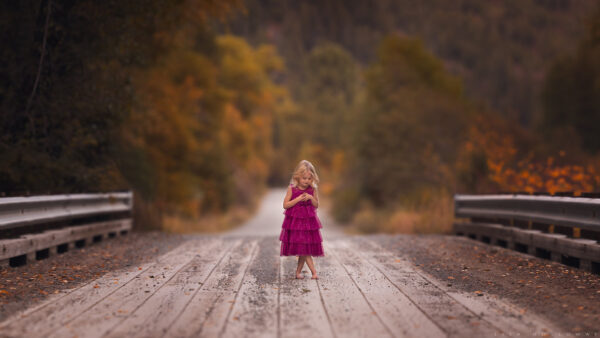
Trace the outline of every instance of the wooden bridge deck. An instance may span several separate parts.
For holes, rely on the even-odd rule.
[[[89,283],[50,298],[46,302],[18,314],[0,324],[0,335],[8,337],[298,337],[303,336],[326,337],[477,337],[499,335],[540,335],[554,330],[551,324],[531,314],[522,315],[516,307],[499,299],[454,291],[408,262],[405,258],[396,256],[368,238],[327,234],[325,242],[325,257],[315,259],[321,279],[312,281],[307,273],[302,281],[294,279],[295,257],[279,257],[279,243],[277,236],[281,214],[269,204],[269,198],[280,207],[280,195],[272,192],[257,217],[237,231],[226,235],[193,236],[180,246],[151,262],[124,270],[111,272]]]

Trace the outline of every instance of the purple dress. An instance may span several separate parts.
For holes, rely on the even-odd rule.
[[[290,208],[284,210],[285,218],[282,225],[282,230],[280,236],[281,245],[280,256],[323,256],[322,237],[320,232],[321,224],[317,216],[315,208],[310,200],[299,202]],[[292,192],[291,201],[305,192],[314,196],[314,190],[310,185],[307,189],[302,190],[292,186]]]

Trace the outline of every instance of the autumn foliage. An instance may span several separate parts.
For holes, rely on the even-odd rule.
[[[491,193],[546,193],[550,194],[561,193],[571,193],[575,195],[580,195],[585,192],[597,191],[600,186],[600,178],[594,158],[583,154],[576,149],[563,149],[555,151],[541,149],[540,144],[544,140],[535,139],[513,123],[488,116],[478,116],[469,130],[469,139],[464,145],[462,152],[462,161],[458,165],[459,174],[463,181],[463,191],[468,192]]]
[[[156,66],[141,72],[136,76],[137,99],[132,113],[123,127],[123,134],[129,148],[143,154],[152,170],[152,180],[141,184],[151,184],[152,198],[158,206],[171,211],[178,210],[189,216],[197,216],[204,211],[223,212],[233,205],[253,203],[264,185],[269,172],[269,162],[272,156],[272,129],[274,108],[281,91],[270,79],[270,73],[282,70],[283,64],[272,47],[251,48],[244,40],[231,36],[222,36],[215,39],[217,59],[191,48],[180,47],[167,54]]]
[[[573,26],[593,5],[580,3],[529,1],[489,4],[474,0],[421,2],[399,1],[373,7],[365,2],[332,0],[319,3],[284,1],[266,6],[258,0],[115,1],[22,1],[0,4],[6,14],[0,22],[3,45],[0,86],[0,193],[15,195],[123,190],[134,190],[136,197],[136,220],[145,227],[168,218],[175,229],[183,229],[187,221],[198,225],[194,230],[221,228],[222,214],[237,220],[248,214],[267,185],[285,186],[298,159],[310,159],[320,172],[322,196],[331,197],[333,214],[342,222],[354,222],[364,232],[386,231],[433,232],[446,230],[434,224],[450,224],[453,193],[571,193],[578,195],[600,189],[599,126],[600,14],[594,15],[575,51],[564,50],[584,28]],[[562,52],[566,53],[555,61],[547,56]],[[202,216],[210,224],[195,221]]]

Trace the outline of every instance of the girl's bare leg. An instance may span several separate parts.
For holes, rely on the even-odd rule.
[[[298,259],[298,263],[296,271],[296,278],[299,279],[303,279],[303,277],[301,274],[301,272],[305,262],[306,262],[307,256],[299,256]]]
[[[315,267],[314,268],[314,263],[312,257],[313,256],[306,256],[305,260],[309,268],[312,273],[312,279],[318,279],[317,273]]]

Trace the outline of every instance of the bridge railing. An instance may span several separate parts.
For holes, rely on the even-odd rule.
[[[25,226],[55,222],[93,216],[126,213],[130,212],[133,196],[132,192],[123,192],[121,193],[81,194],[21,197],[0,198],[0,229],[8,229]]]
[[[464,235],[488,243],[502,246],[600,273],[600,246],[597,241],[600,231],[600,199],[594,198],[520,195],[454,195],[455,215],[458,219],[470,219],[466,221],[458,221],[454,223],[454,232],[459,235]]]
[[[116,192],[110,193],[59,195],[0,198],[0,265],[7,265],[16,266],[24,264],[29,260],[46,258],[53,253],[60,253],[68,251],[71,247],[81,247],[88,243],[101,241],[104,237],[114,237],[118,234],[126,234],[131,228],[131,216],[133,201],[133,192]]]
[[[455,195],[455,213],[456,217],[501,219],[512,221],[517,220],[521,221],[586,229],[594,231],[600,231],[600,199],[589,198],[521,195]]]

